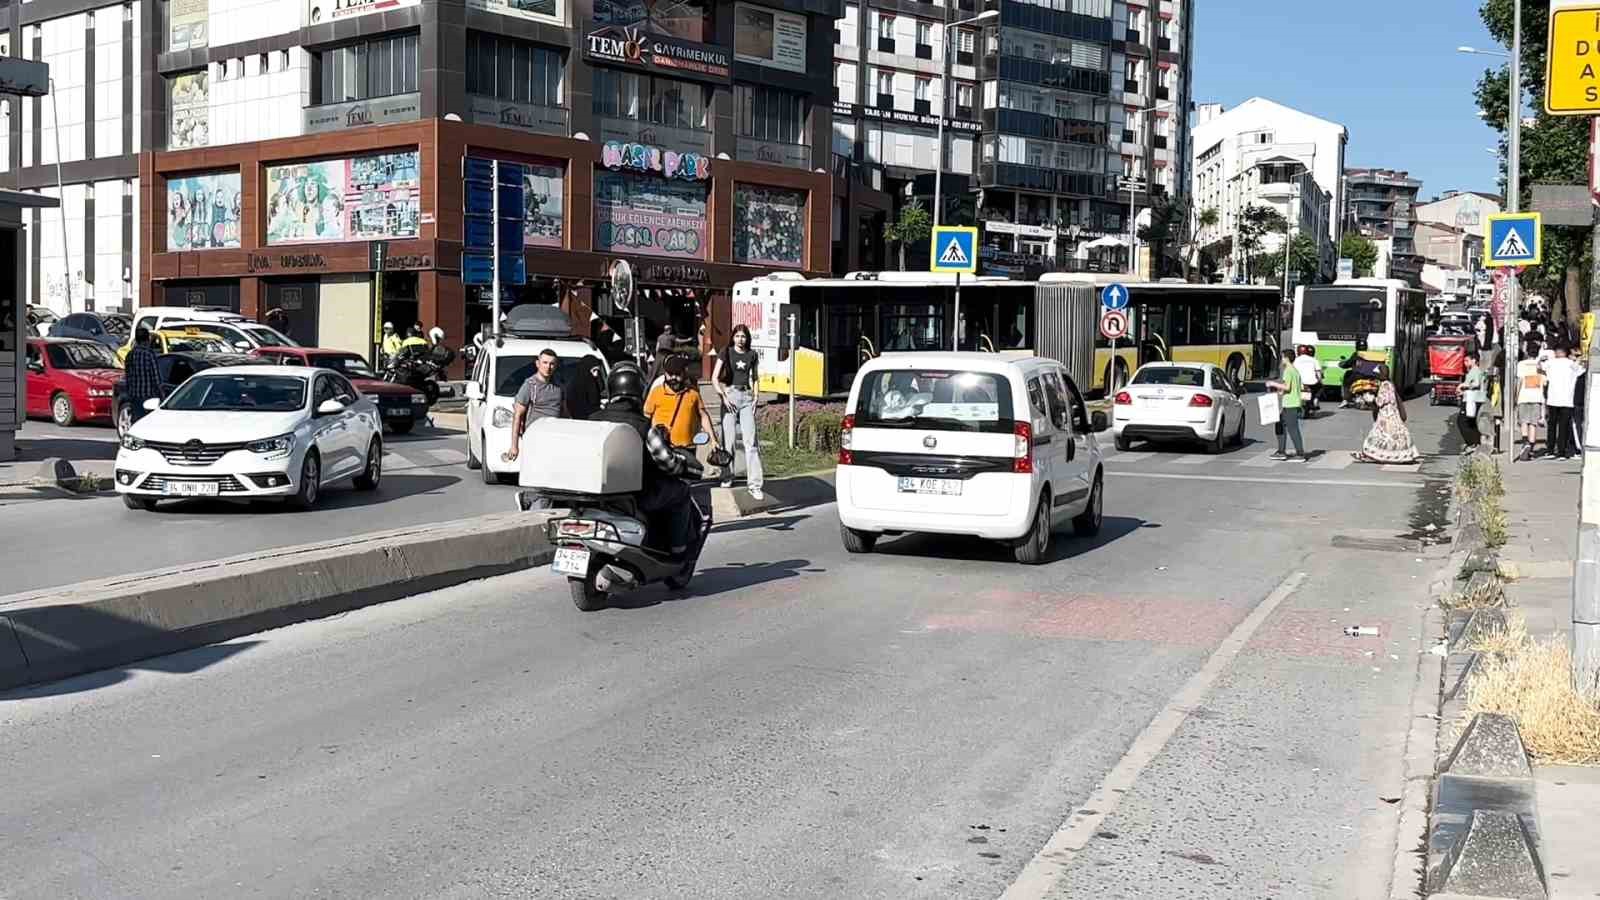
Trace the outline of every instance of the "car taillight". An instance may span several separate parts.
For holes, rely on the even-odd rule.
[[[1031,424],[1024,422],[1015,422],[1014,429],[1013,473],[1029,474],[1033,472],[1032,448],[1033,450]]]
[[[1214,402],[1211,396],[1204,394],[1194,394],[1188,405],[1192,407],[1208,408],[1213,406]]]
[[[1114,402],[1117,405],[1131,405],[1131,395],[1126,391],[1120,391],[1115,395]]]
[[[854,415],[846,415],[841,422],[839,441],[838,463],[842,465],[853,465],[853,455],[852,451]]]

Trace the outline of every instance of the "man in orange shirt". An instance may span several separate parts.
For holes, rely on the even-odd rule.
[[[709,435],[714,446],[720,448],[717,433],[699,390],[686,376],[687,361],[681,356],[673,355],[666,360],[664,381],[652,388],[645,402],[643,412],[651,419],[652,425],[666,426],[672,446],[680,448],[692,448],[695,435],[702,429]]]

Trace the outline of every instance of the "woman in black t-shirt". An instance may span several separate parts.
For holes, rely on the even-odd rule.
[[[722,414],[722,446],[730,452],[734,451],[736,438],[743,436],[746,449],[747,484],[751,496],[758,500],[763,499],[763,477],[755,420],[756,397],[759,386],[759,355],[751,346],[751,335],[747,325],[735,325],[731,343],[718,358],[713,374],[713,382],[721,400]],[[734,468],[731,462],[722,472],[722,487],[733,487]]]

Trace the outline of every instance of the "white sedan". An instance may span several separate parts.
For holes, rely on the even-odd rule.
[[[280,496],[299,509],[314,506],[324,485],[349,477],[360,490],[377,489],[382,472],[381,420],[374,401],[365,397],[341,374],[325,369],[288,369],[277,365],[215,368],[190,377],[163,402],[147,401],[149,412],[124,434],[115,464],[115,486],[129,508],[150,510],[161,499],[202,497],[247,500]]]
[[[1142,365],[1128,384],[1114,396],[1112,429],[1117,449],[1127,451],[1136,440],[1160,441],[1201,441],[1214,453],[1220,453],[1227,444],[1243,444],[1246,427],[1246,414],[1242,400],[1243,388],[1231,381],[1225,371],[1215,365],[1202,363],[1163,362]]]

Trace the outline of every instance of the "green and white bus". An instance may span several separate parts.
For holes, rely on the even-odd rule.
[[[1368,351],[1385,354],[1392,379],[1403,397],[1425,377],[1427,371],[1425,333],[1427,310],[1426,294],[1401,280],[1364,278],[1298,288],[1295,297],[1292,337],[1295,346],[1309,345],[1315,347],[1315,356],[1323,368],[1323,384],[1328,387],[1339,386],[1347,399],[1353,374],[1339,365],[1356,351],[1359,339]]]

